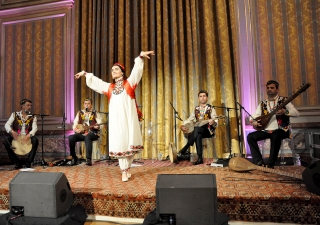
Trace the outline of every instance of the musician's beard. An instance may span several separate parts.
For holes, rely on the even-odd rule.
[[[278,94],[279,93],[267,92],[268,97],[271,98],[275,98]]]

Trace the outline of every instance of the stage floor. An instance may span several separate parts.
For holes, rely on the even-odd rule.
[[[77,166],[45,167],[38,166],[34,167],[36,172],[63,172],[67,177],[74,195],[73,205],[85,207],[87,214],[105,216],[135,218],[143,218],[156,207],[156,182],[158,174],[215,174],[217,185],[218,210],[228,215],[231,221],[269,222],[311,224],[320,224],[320,196],[309,192],[302,180],[295,179],[290,177],[264,172],[259,170],[243,173],[234,172],[228,167],[214,167],[204,164],[194,166],[187,160],[174,165],[169,161],[162,161],[142,160],[134,163],[132,170],[132,178],[127,182],[121,182],[121,172],[116,161],[112,163],[105,161],[95,162],[91,168],[83,164]],[[0,187],[0,210],[9,210],[9,183],[19,171],[10,171],[11,166],[6,165],[0,167],[1,182]],[[284,171],[301,174],[305,167],[288,165],[274,168]]]

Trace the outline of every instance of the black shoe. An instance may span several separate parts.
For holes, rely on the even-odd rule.
[[[190,160],[190,153],[187,148],[187,150],[182,149],[182,150],[179,151],[177,155],[177,159],[181,161],[182,160]]]
[[[26,168],[31,168],[31,163],[29,162],[28,161],[25,165]]]
[[[202,158],[198,158],[198,160],[192,164],[196,165],[201,164],[203,163],[203,159]]]
[[[265,164],[263,160],[259,160],[256,165],[259,166],[265,167]]]
[[[88,166],[92,166],[92,160],[91,159],[87,159],[86,162],[87,167]]]
[[[177,157],[178,160],[190,160],[190,154],[178,154]]]
[[[269,163],[267,166],[267,168],[274,169],[274,164],[273,163]]]
[[[71,162],[71,166],[79,165],[78,164],[78,157],[74,158],[72,158]]]
[[[20,165],[22,164],[18,163],[16,164],[15,165],[13,169],[16,170],[17,170],[23,167]]]

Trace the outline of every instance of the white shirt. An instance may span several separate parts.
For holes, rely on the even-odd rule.
[[[15,111],[14,113],[12,113],[10,117],[6,123],[5,126],[6,131],[9,133],[12,129],[12,125],[14,121],[15,118]],[[24,119],[21,110],[20,112],[16,112],[18,114],[21,118],[23,125],[22,123],[21,133],[19,134],[23,135],[26,135],[25,124],[25,122],[27,119]],[[38,117],[34,116],[32,126],[32,130],[29,132],[33,137],[37,131],[37,118]],[[27,117],[26,118],[32,117],[32,115],[27,115]],[[15,132],[17,132],[16,130]]]
[[[276,115],[273,115],[265,128],[265,130],[275,130],[279,128],[278,125],[277,118],[276,120]],[[288,116],[293,117],[297,117],[299,116],[299,112],[296,110],[293,104],[289,102],[285,107],[289,112]],[[251,116],[254,118],[256,118],[262,115],[261,108],[261,101],[260,103],[256,109],[255,113]],[[272,106],[272,107],[275,105],[271,104],[275,102],[274,101],[270,101],[267,99],[263,101],[266,101],[267,103],[267,109],[269,113],[273,110],[269,107]],[[254,119],[250,118],[250,122],[251,121]]]
[[[194,111],[193,112],[189,117],[189,118],[184,121],[183,124],[184,125],[193,121],[194,123],[196,120],[196,119]],[[210,115],[212,119],[216,118],[217,116],[215,109],[212,107],[211,106],[212,111],[211,109],[211,113]],[[214,120],[216,122],[215,125],[212,126],[216,127],[218,124],[218,119]],[[208,107],[208,106],[207,104],[204,110],[204,112],[206,112]],[[199,107],[201,106],[196,106]]]

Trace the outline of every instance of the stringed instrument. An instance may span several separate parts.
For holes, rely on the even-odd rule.
[[[202,120],[204,121],[196,122],[190,121],[190,122],[183,125],[183,126],[187,128],[187,131],[183,132],[186,134],[191,133],[194,129],[194,127],[200,127],[209,123],[209,120]],[[217,120],[225,118],[225,116],[223,115],[219,116],[217,116],[212,120]]]
[[[302,176],[301,174],[291,173],[287,171],[280,170],[259,166],[256,165],[247,160],[247,159],[239,157],[234,157],[230,159],[229,163],[229,167],[233,170],[237,172],[245,172],[255,170],[260,170],[266,172],[273,173],[290,177],[298,179],[303,180],[308,190],[309,191],[318,195],[320,195],[320,161],[317,161],[313,164],[312,164],[303,171]]]
[[[67,156],[66,159],[61,159],[55,160],[51,162],[48,163],[50,167],[56,166],[60,166],[60,164],[66,161],[67,161],[67,162],[72,160],[72,156]]]
[[[104,125],[102,124],[107,124],[107,122],[105,122],[103,123],[91,125],[90,126],[86,124],[79,124],[75,127],[78,129],[79,129],[81,134],[87,133],[89,130],[90,129],[94,127],[95,126]]]
[[[274,114],[280,109],[284,108],[285,106],[286,105],[307,89],[312,85],[309,83],[306,84],[301,87],[301,88],[290,97],[285,100],[284,102],[279,105],[273,110],[269,113],[270,114],[260,116],[254,119],[256,121],[258,121],[261,126],[254,127],[255,130],[264,130],[268,124]]]

